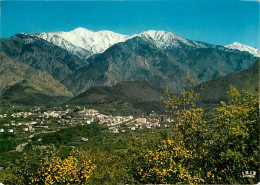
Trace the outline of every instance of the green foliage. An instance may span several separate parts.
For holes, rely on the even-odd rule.
[[[17,142],[15,140],[11,139],[2,139],[4,140],[0,140],[0,152],[5,152],[15,149],[16,145],[17,147]]]
[[[209,151],[215,155],[211,155],[207,158],[218,168],[214,172],[216,175],[221,177],[223,182],[234,183],[257,183],[257,176],[255,179],[249,178],[241,178],[242,172],[247,171],[254,171],[258,173],[259,157],[259,142],[258,138],[259,118],[259,101],[257,93],[252,93],[243,90],[240,92],[231,86],[229,92],[231,96],[231,103],[227,106],[223,101],[217,109],[217,113],[214,114],[214,118],[212,126],[215,132],[212,136],[212,144],[210,147],[211,151]]]
[[[137,183],[170,183],[174,184],[179,183],[216,183],[220,184],[249,183],[257,183],[259,180],[257,175],[255,178],[244,178],[241,172],[248,171],[253,171],[258,173],[259,157],[258,127],[259,125],[259,104],[258,95],[247,91],[240,92],[231,86],[229,92],[232,101],[227,105],[223,102],[220,104],[215,113],[208,115],[204,113],[203,109],[195,107],[195,102],[198,96],[192,89],[192,80],[189,79],[185,89],[180,96],[176,96],[167,89],[165,94],[169,97],[164,102],[171,116],[174,120],[175,127],[170,135],[168,140],[163,140],[156,144],[135,146],[132,151],[133,157],[131,161],[131,171]]]
[[[15,135],[12,133],[4,132],[6,133],[0,133],[0,152],[2,153],[15,149],[15,148],[17,144],[17,142],[15,138]]]
[[[75,142],[80,140],[82,136],[83,137],[91,137],[96,136],[101,133],[102,128],[103,127],[97,124],[89,124],[91,125],[86,125],[80,126],[70,127],[62,129],[59,131],[53,133],[38,135],[32,139],[35,141],[35,144],[39,138],[40,139],[41,137],[42,141],[39,143],[44,145],[49,144],[53,144],[57,145],[66,144],[70,142]]]
[[[147,184],[181,184],[201,183],[205,181],[201,177],[199,172],[189,170],[189,165],[192,164],[191,161],[193,158],[193,152],[186,149],[183,142],[177,142],[169,139],[167,140],[163,140],[159,143],[155,145],[151,145],[146,143],[137,145],[139,149],[138,151],[134,149],[132,152],[132,157],[133,157],[131,166],[133,176],[138,183]]]

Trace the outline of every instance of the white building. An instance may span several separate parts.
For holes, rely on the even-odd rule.
[[[29,131],[29,130],[26,126],[25,128],[21,129],[25,132]]]
[[[137,118],[137,122],[140,123],[146,123],[146,118]]]

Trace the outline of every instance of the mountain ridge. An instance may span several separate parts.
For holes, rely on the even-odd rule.
[[[188,69],[192,75],[198,74],[195,80],[199,83],[213,79],[219,76],[222,76],[235,71],[240,71],[251,67],[256,58],[252,54],[226,48],[222,46],[214,45],[185,39],[173,33],[168,33],[161,31],[150,31],[147,33],[143,33],[142,36],[136,36],[123,42],[119,42],[111,46],[102,53],[95,54],[85,59],[83,59],[60,47],[41,38],[27,34],[19,34],[8,39],[0,39],[0,51],[11,57],[15,61],[20,61],[38,70],[44,71],[63,84],[72,92],[76,95],[86,90],[92,86],[103,85],[113,86],[121,81],[143,80],[148,81],[163,89],[166,85],[177,93],[181,93]]]
[[[193,47],[202,48],[209,47],[210,44],[207,44],[203,42],[186,39],[180,36],[173,32],[169,32],[161,30],[150,30],[142,32],[138,34],[129,35],[125,35],[111,31],[107,30],[94,31],[84,28],[80,27],[68,32],[60,31],[47,32],[37,33],[31,33],[30,35],[38,37],[48,41],[65,49],[75,54],[81,58],[87,58],[95,54],[102,53],[111,46],[120,42],[124,42],[127,40],[137,36],[147,40],[151,42],[161,49],[165,49],[177,47],[180,47],[180,42]],[[238,49],[241,51],[246,51],[250,53],[255,55],[256,57],[260,57],[260,50],[258,50],[249,46],[243,45],[245,47],[237,47],[236,42],[232,44],[227,46],[222,46],[223,48],[234,49]]]
[[[227,74],[234,71],[239,71],[251,67],[255,59],[251,54],[234,50],[230,50],[221,46],[210,45],[209,47],[195,48],[185,44],[180,43],[180,47],[164,49],[158,49],[156,45],[140,37],[134,37],[124,42],[115,44],[102,53],[97,55],[94,55],[88,59],[89,65],[78,70],[69,78],[67,83],[76,85],[75,87],[81,92],[94,85],[114,85],[121,81],[138,80],[146,80],[160,87],[170,86],[169,88],[179,93],[185,80],[187,70],[190,70],[192,75],[199,71],[196,81],[199,83],[210,80],[216,77]],[[75,84],[80,78],[84,82],[80,84]]]
[[[236,49],[240,51],[244,51],[248,52],[252,54],[256,57],[260,57],[260,50],[246,45],[236,42],[233,43],[229,45],[227,45],[224,47],[231,49]]]
[[[23,34],[19,34],[7,39],[0,39],[0,51],[13,60],[17,62],[21,62],[25,64],[38,70],[46,72],[54,78],[66,86],[70,90],[68,86],[63,82],[66,78],[76,70],[81,67],[87,65],[86,61],[82,60],[77,56],[72,54],[66,50],[47,41],[33,36]]]
[[[41,88],[37,90],[44,92],[46,95],[62,96],[72,96],[72,93],[68,91],[66,87],[49,75],[45,72],[40,71],[33,68],[23,63],[14,61],[9,57],[1,53],[0,54],[0,91],[3,90],[9,86],[11,86],[24,80],[26,80],[31,83],[32,86],[38,86]]]

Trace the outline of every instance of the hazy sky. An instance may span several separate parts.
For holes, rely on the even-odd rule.
[[[215,44],[226,45],[235,41],[255,47],[260,48],[259,33],[259,1],[219,0],[171,0],[149,1],[49,1],[10,1],[0,1],[1,14],[0,33],[0,38],[6,38],[22,32],[40,32],[60,30],[63,31],[70,31],[78,27],[83,27],[94,31],[103,30],[109,30],[123,34],[133,34],[148,30],[162,30],[174,32],[186,38]]]

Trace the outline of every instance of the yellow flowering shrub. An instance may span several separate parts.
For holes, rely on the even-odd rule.
[[[259,94],[246,91],[240,92],[231,86],[229,92],[232,101],[228,104],[221,102],[215,113],[205,114],[203,109],[195,107],[195,102],[198,97],[190,84],[193,80],[189,79],[185,89],[179,97],[167,89],[166,94],[169,99],[163,100],[173,121],[173,129],[168,140],[164,140],[155,144],[146,144],[150,142],[148,141],[144,144],[140,144],[134,147],[132,152],[131,171],[135,180],[139,183],[161,183],[163,184],[168,183],[172,184],[185,183],[230,184],[246,184],[259,182],[259,141],[258,137],[259,125]],[[242,177],[245,171],[256,174],[255,178],[251,177]]]
[[[35,178],[31,178],[32,183],[37,182],[41,182],[45,184],[74,184],[72,183],[82,184],[88,180],[92,171],[94,167],[91,161],[85,160],[80,162],[78,159],[72,156],[67,157],[63,160],[59,157],[58,157],[51,162],[50,163],[42,164],[42,166],[40,170]]]
[[[39,162],[33,163],[29,163],[25,164],[23,168],[20,169],[19,174],[23,179],[23,184],[44,184],[48,185],[55,184],[85,184],[89,179],[95,167],[95,165],[89,159],[88,161],[86,153],[81,151],[78,151],[71,154],[73,154],[63,159],[59,157],[54,153],[51,153],[51,156],[46,156]],[[28,160],[25,158],[27,162]]]
[[[212,143],[210,146],[210,150],[213,155],[209,155],[208,160],[216,167],[213,171],[216,177],[220,177],[222,181],[216,180],[218,182],[224,182],[233,184],[236,183],[255,183],[259,182],[258,175],[254,178],[244,178],[241,174],[245,171],[254,171],[258,173],[259,168],[259,141],[258,137],[259,129],[259,94],[246,91],[239,92],[238,90],[231,86],[229,92],[232,98],[230,105],[223,102],[221,103],[213,117],[214,117],[212,128],[215,131],[212,135]]]
[[[168,183],[173,184],[186,183],[190,184],[197,183],[202,183],[205,181],[201,177],[199,173],[192,173],[187,167],[187,163],[188,165],[193,157],[193,152],[186,149],[183,142],[176,142],[172,140],[168,139],[169,140],[162,140],[157,149],[148,149],[144,146],[139,148],[140,150],[132,153],[133,157],[132,166],[133,167],[132,172],[136,180],[140,183],[146,184],[150,183],[155,184],[163,184]]]

